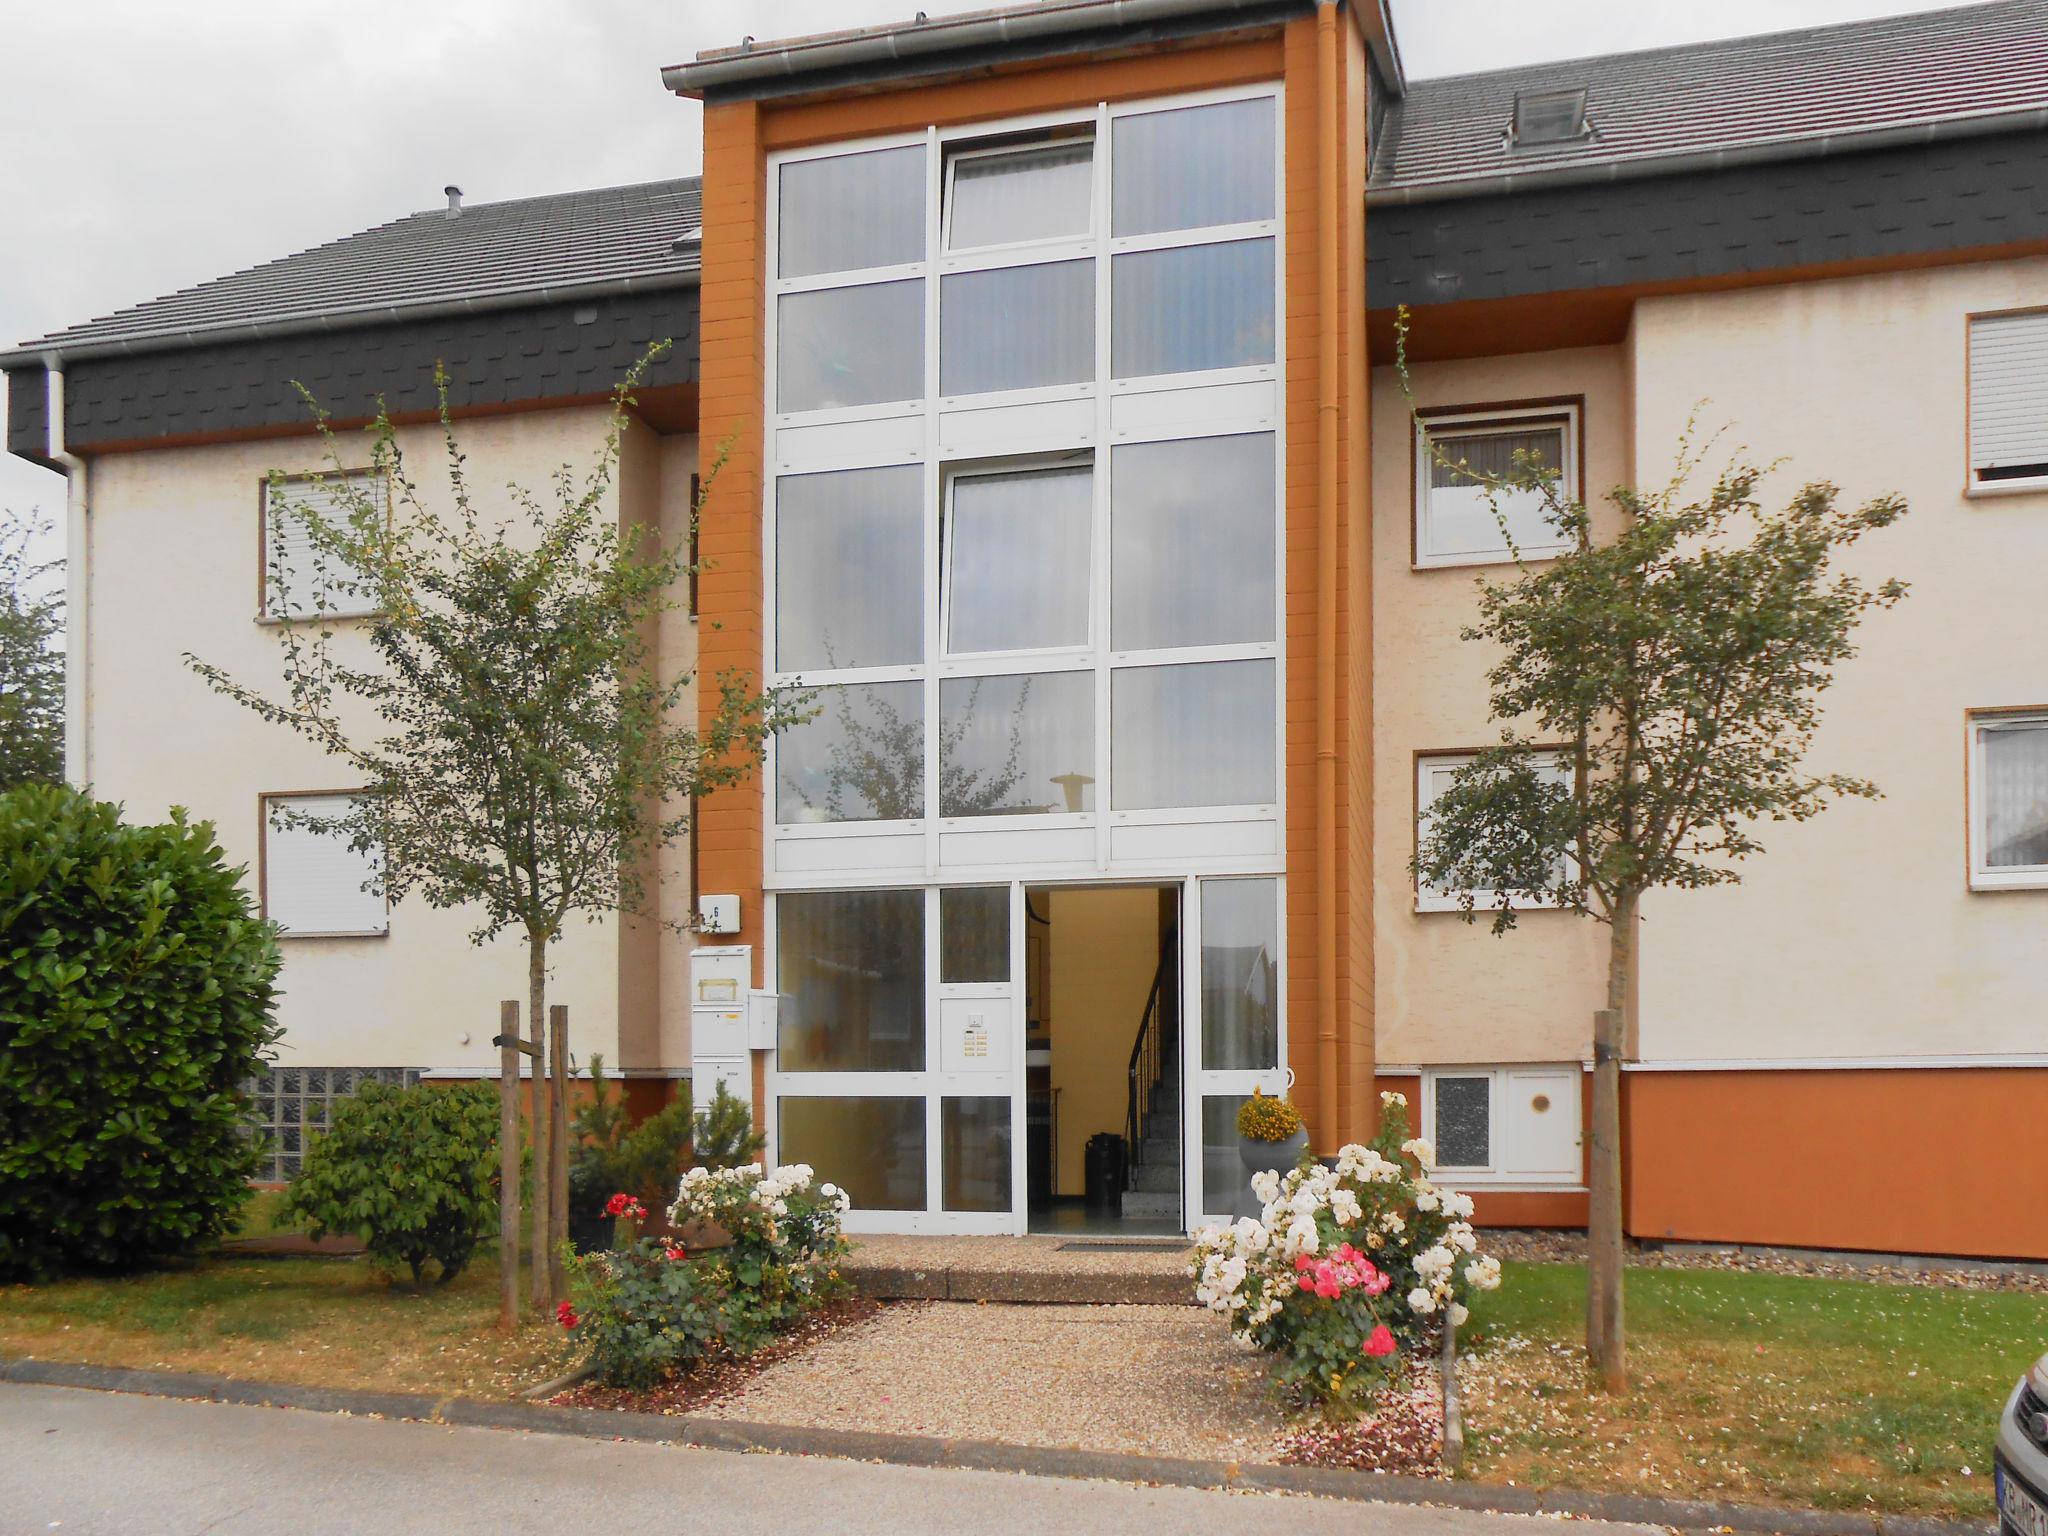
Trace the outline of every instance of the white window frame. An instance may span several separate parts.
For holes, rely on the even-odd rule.
[[[273,515],[290,518],[289,506],[276,504],[277,484],[267,476],[259,486],[258,550],[258,597],[257,618],[259,623],[305,622],[328,619],[374,618],[381,610],[367,599],[358,599],[350,606],[315,605],[310,602],[289,615],[273,612],[271,583],[271,546]],[[373,487],[387,522],[392,514],[391,482],[387,473],[371,467],[287,475],[283,479],[287,497],[295,494],[292,488],[316,487],[320,482],[360,483]],[[312,571],[294,573],[310,580]]]
[[[1479,754],[1472,751],[1426,751],[1416,754],[1414,814],[1413,818],[1414,850],[1420,848],[1431,804],[1435,797],[1430,791],[1431,771],[1454,770],[1475,761]],[[1415,909],[1418,913],[1461,912],[1465,910],[1460,892],[1440,892],[1423,886],[1418,875],[1415,881]],[[1565,748],[1548,746],[1532,749],[1531,755],[1561,779],[1565,768]],[[1498,911],[1503,903],[1498,891],[1474,891],[1473,910]],[[1557,909],[1558,903],[1553,897],[1539,900],[1516,900],[1517,909]]]
[[[1488,1163],[1484,1165],[1435,1165],[1428,1171],[1434,1183],[1457,1188],[1510,1188],[1524,1190],[1577,1190],[1585,1187],[1582,1173],[1569,1176],[1517,1167],[1507,1143],[1507,1098],[1516,1082],[1531,1077],[1566,1076],[1573,1085],[1570,1104],[1557,1107],[1568,1113],[1583,1170],[1585,1139],[1583,1114],[1584,1072],[1582,1064],[1558,1062],[1440,1066],[1421,1071],[1421,1122],[1416,1134],[1435,1145],[1437,1084],[1441,1078],[1485,1078],[1488,1082]]]
[[[1987,734],[2003,729],[2048,727],[2048,709],[1985,709],[1968,714],[1967,795],[1969,806],[1969,861],[1971,889],[1981,891],[2048,889],[2048,864],[1992,867],[1988,863],[1988,801],[1983,760],[1983,742]]]
[[[2048,474],[2006,478],[1982,479],[1977,440],[1977,416],[1984,402],[1977,372],[1981,328],[1988,326],[2039,326],[2044,341],[2048,341],[2048,309],[2034,308],[1977,313],[1967,316],[1965,326],[1965,495],[1971,498],[1991,498],[2048,491]],[[2042,409],[2048,413],[2048,384],[2042,385]]]
[[[1097,575],[1093,560],[1094,540],[1095,477],[1105,472],[1091,452],[1071,455],[1029,456],[985,462],[965,462],[949,467],[943,477],[938,659],[944,675],[1012,675],[1021,670],[1059,670],[1061,661],[1089,657],[1096,647],[1094,590]],[[1085,638],[1073,644],[994,651],[953,651],[949,645],[953,603],[953,562],[958,546],[955,520],[957,491],[963,481],[989,480],[1041,471],[1087,469],[1090,486],[1090,565]],[[1055,663],[1047,669],[1037,665],[1041,660]]]
[[[939,249],[944,256],[975,255],[1029,251],[1093,240],[1096,232],[1094,184],[1099,180],[1100,157],[1092,130],[1089,134],[1002,145],[951,148],[944,150],[944,178],[941,196],[941,237]],[[955,245],[953,235],[953,215],[955,207],[955,169],[961,162],[1008,157],[1020,160],[1045,157],[1055,152],[1068,151],[1084,141],[1090,148],[1089,222],[1082,230],[990,245]]]
[[[270,888],[274,859],[271,842],[273,805],[278,802],[296,800],[346,800],[361,797],[361,790],[334,790],[265,791],[259,797],[259,893],[259,909],[266,920],[272,920],[270,905]],[[381,915],[375,922],[361,927],[331,927],[316,929],[283,928],[280,936],[285,939],[313,939],[387,937],[390,931],[390,902],[387,894],[379,904]],[[373,861],[380,865],[384,862],[381,850]]]
[[[771,802],[762,859],[766,889],[915,883],[922,879],[1001,875],[1052,881],[1090,873],[1136,879],[1200,873],[1278,874],[1286,864],[1286,421],[1285,96],[1278,80],[774,152],[765,168],[772,187],[787,162],[918,143],[928,146],[926,260],[890,268],[782,279],[777,273],[778,203],[768,199],[764,386],[770,472],[763,477],[764,635],[774,633],[776,482],[783,475],[914,462],[926,471],[926,659],[915,666],[770,675],[770,684],[811,686],[921,679],[925,690],[927,814],[921,821],[777,824]],[[1000,468],[999,460],[1066,457],[1086,452],[1094,458],[1091,648],[1070,663],[1096,672],[1096,810],[1066,816],[942,819],[930,799],[937,781],[939,682],[947,677],[1061,670],[1058,652],[949,659],[944,653],[936,540],[946,510],[946,475],[965,466]],[[1274,641],[1175,651],[1111,652],[1108,620],[1110,446],[1240,434],[1271,433],[1276,457]],[[1275,662],[1273,802],[1262,805],[1115,811],[1111,780],[1110,691],[1116,669],[1147,665],[1269,658]],[[1274,362],[1189,375],[1116,379],[1111,372],[1113,262],[1123,252],[1254,238],[1274,240]],[[1113,125],[1119,116],[1267,97],[1275,102],[1274,217],[1268,221],[1115,239],[1110,234]],[[939,394],[942,281],[947,274],[1080,258],[1094,262],[1096,331],[1094,376],[1084,383],[948,398]],[[920,399],[845,410],[776,411],[777,302],[784,293],[912,277],[925,280],[925,376]],[[959,252],[945,248],[942,203],[950,146],[1061,127],[1091,129],[1094,202],[1089,237]],[[776,793],[778,744],[769,743],[764,792]]]
[[[1412,564],[1417,570],[1516,563],[1517,554],[1508,547],[1504,534],[1499,548],[1476,552],[1437,552],[1429,548],[1428,513],[1434,458],[1431,441],[1443,446],[1461,440],[1556,425],[1562,429],[1559,484],[1564,495],[1578,497],[1581,484],[1582,440],[1582,406],[1576,399],[1473,410],[1424,408],[1415,413],[1413,424],[1413,491],[1411,513]],[[1525,562],[1554,558],[1570,549],[1570,541],[1555,537],[1540,544],[1522,545],[1518,556]]]

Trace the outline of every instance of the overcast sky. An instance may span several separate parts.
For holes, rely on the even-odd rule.
[[[13,342],[441,203],[441,187],[457,182],[474,202],[693,174],[700,168],[699,108],[662,90],[657,68],[752,33],[762,39],[985,7],[989,0],[496,0],[364,0],[323,8],[265,0],[211,0],[196,6],[153,0],[46,0],[0,10],[0,57],[12,62],[0,101],[0,342]],[[1439,75],[1928,9],[1920,0],[1392,0],[1399,41],[1411,76]],[[60,478],[0,455],[0,506],[62,514]]]

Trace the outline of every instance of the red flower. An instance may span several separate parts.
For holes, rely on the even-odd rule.
[[[672,1261],[683,1261],[688,1257],[685,1247],[679,1244],[669,1244],[665,1250],[665,1257]]]
[[[1380,1358],[1394,1353],[1398,1347],[1396,1341],[1388,1326],[1379,1323],[1365,1340],[1363,1346],[1363,1353],[1369,1357]]]
[[[645,1219],[645,1210],[636,1197],[626,1193],[616,1193],[609,1200],[605,1208],[605,1215],[615,1218],[623,1217],[637,1221]]]
[[[559,1324],[566,1330],[572,1330],[577,1327],[580,1320],[570,1301],[564,1300],[558,1306],[556,1314]]]

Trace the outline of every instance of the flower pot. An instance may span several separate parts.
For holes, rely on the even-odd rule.
[[[1264,1205],[1251,1190],[1250,1177],[1266,1171],[1283,1174],[1295,1167],[1308,1144],[1306,1129],[1298,1129],[1283,1141],[1260,1140],[1241,1136],[1239,1140],[1239,1158],[1246,1171],[1246,1181],[1240,1190],[1233,1212],[1233,1217],[1259,1219]]]

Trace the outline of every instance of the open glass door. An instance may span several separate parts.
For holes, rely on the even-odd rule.
[[[1284,1009],[1283,882],[1279,877],[1231,877],[1189,880],[1186,895],[1185,995],[1194,1001],[1193,1016],[1187,1022],[1187,1102],[1193,1109],[1185,1123],[1190,1228],[1230,1218],[1250,1178],[1238,1154],[1237,1111],[1256,1089],[1272,1095],[1286,1090]]]

